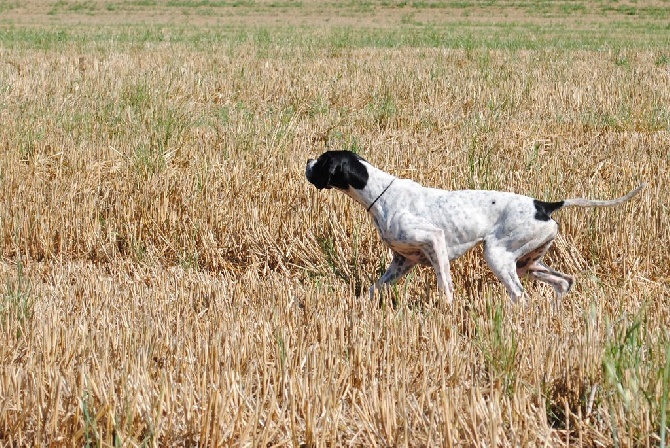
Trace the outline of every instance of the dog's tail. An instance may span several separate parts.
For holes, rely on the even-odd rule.
[[[609,207],[621,204],[629,200],[637,194],[641,190],[648,184],[644,183],[624,196],[611,200],[594,200],[582,198],[574,198],[556,202],[546,202],[537,200],[533,200],[536,210],[535,218],[539,220],[546,221],[550,220],[552,212],[567,206],[592,207]]]
[[[594,200],[583,198],[575,198],[563,200],[563,207],[571,206],[588,207],[609,207],[618,205],[626,202],[635,196],[638,192],[644,188],[647,184],[643,183],[627,194],[618,198],[610,200]]]

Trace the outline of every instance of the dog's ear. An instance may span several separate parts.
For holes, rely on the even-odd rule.
[[[339,159],[331,176],[330,183],[333,187],[345,190],[351,187],[359,190],[364,188],[367,184],[369,176],[368,172],[362,161],[362,159],[355,154],[350,152],[342,152],[337,159]]]

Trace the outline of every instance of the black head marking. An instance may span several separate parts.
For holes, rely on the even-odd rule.
[[[541,201],[534,199],[533,203],[536,209],[535,219],[542,221],[549,221],[551,218],[551,213],[560,208],[564,205],[564,201],[552,202],[547,202]]]
[[[352,152],[348,151],[328,151],[323,154],[314,162],[310,169],[309,162],[306,175],[309,182],[319,189],[328,188],[334,188],[346,190],[350,187],[361,190],[366,187],[369,175],[366,168],[362,162],[364,159]]]

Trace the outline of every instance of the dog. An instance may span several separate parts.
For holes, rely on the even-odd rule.
[[[564,207],[606,207],[619,205],[633,198],[646,184],[642,184],[624,196],[611,200],[595,200],[576,198],[553,202],[542,201],[526,196],[507,192],[483,190],[462,190],[450,191],[425,187],[411,180],[398,178],[377,168],[355,153],[348,151],[327,151],[316,159],[308,159],[305,172],[307,180],[319,190],[334,188],[343,192],[364,207],[370,213],[382,240],[392,251],[393,257],[388,269],[370,289],[371,299],[377,289],[396,283],[417,264],[432,266],[436,274],[438,290],[445,295],[449,304],[453,303],[453,284],[450,271],[450,261],[458,258],[479,243],[483,243],[485,260],[497,278],[502,282],[513,302],[522,297],[524,291],[520,279],[527,276],[553,286],[558,302],[569,292],[575,282],[573,277],[550,268],[541,261],[557,235],[558,225],[551,217],[552,213]]]

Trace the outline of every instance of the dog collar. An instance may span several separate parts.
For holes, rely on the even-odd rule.
[[[370,210],[374,205],[384,194],[389,188],[397,178],[393,178],[393,179],[381,193],[377,197],[367,209],[367,212],[371,211]]]

